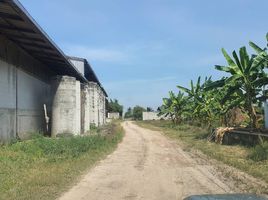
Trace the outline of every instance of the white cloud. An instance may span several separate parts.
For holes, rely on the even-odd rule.
[[[126,53],[122,51],[114,49],[104,48],[90,48],[86,46],[78,45],[65,45],[64,49],[65,49],[66,54],[73,56],[76,56],[85,58],[89,60],[90,61],[112,62],[121,62],[126,61],[128,60],[130,56]]]

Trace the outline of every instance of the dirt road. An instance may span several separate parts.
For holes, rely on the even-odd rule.
[[[182,199],[187,196],[193,194],[218,193],[231,193],[230,188],[211,172],[214,170],[212,166],[205,164],[201,164],[190,156],[178,146],[175,142],[171,141],[159,133],[139,127],[131,122],[124,122],[123,124],[126,134],[122,142],[118,147],[117,150],[102,161],[93,169],[75,186],[61,197],[60,200],[83,200],[87,199],[96,200],[118,200],[122,199],[129,200],[135,199],[154,200],[163,200]]]

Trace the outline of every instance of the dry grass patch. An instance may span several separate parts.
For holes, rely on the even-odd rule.
[[[239,169],[255,177],[268,183],[268,160],[258,161],[249,158],[256,150],[256,147],[248,147],[241,145],[236,145],[232,146],[226,145],[221,145],[209,142],[207,142],[206,138],[208,134],[206,130],[199,127],[189,126],[190,125],[172,126],[171,122],[165,121],[141,121],[136,123],[145,128],[161,131],[165,135],[173,139],[182,141],[185,150],[195,149],[199,150],[208,156],[215,159],[220,161],[226,164]],[[268,190],[263,192],[268,193]]]

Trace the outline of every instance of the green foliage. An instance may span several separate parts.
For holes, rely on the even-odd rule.
[[[71,137],[49,138],[43,137],[37,134],[35,138],[26,141],[0,146],[0,199],[56,199],[60,193],[76,180],[83,173],[95,164],[99,160],[116,148],[117,143],[123,138],[123,131],[118,122],[116,125],[108,125],[101,129],[100,134],[80,137]]]
[[[132,118],[133,116],[133,112],[131,107],[130,106],[127,110],[127,111],[124,116],[124,118]]]
[[[238,108],[249,116],[249,125],[253,128],[258,128],[257,112],[262,113],[260,108],[262,101],[268,98],[268,92],[263,89],[268,83],[268,76],[264,69],[268,67],[268,58],[267,47],[261,48],[252,42],[250,42],[250,46],[255,50],[256,54],[249,55],[245,47],[241,47],[238,53],[234,50],[231,57],[224,48],[222,52],[227,62],[227,66],[215,65],[215,69],[227,73],[228,77],[224,77],[214,82],[211,77],[207,78],[207,76],[202,83],[200,76],[195,83],[192,79],[189,88],[181,86],[177,86],[180,91],[176,94],[173,92],[169,92],[169,98],[164,98],[162,106],[160,108],[160,115],[170,116],[175,125],[182,121],[189,123],[203,125],[211,128],[219,125],[228,126],[228,115],[233,108]]]
[[[96,129],[97,128],[95,123],[90,123],[90,129]]]
[[[223,99],[225,100],[229,99],[229,96],[236,95],[236,100],[240,99],[239,103],[244,102],[242,106],[247,112],[250,117],[251,121],[251,127],[256,128],[257,126],[257,118],[256,111],[254,106],[257,102],[257,98],[261,95],[262,87],[268,84],[268,77],[264,70],[263,60],[257,60],[255,55],[249,56],[247,52],[246,47],[241,47],[239,51],[239,57],[235,51],[232,52],[233,58],[231,58],[223,48],[222,50],[223,54],[228,64],[227,66],[221,66],[217,65],[214,67],[218,70],[226,72],[230,74],[230,76],[226,78],[221,79],[222,82],[224,82],[224,86],[228,88],[227,92]]]
[[[261,161],[268,160],[268,142],[263,142],[265,143],[262,143],[258,145],[257,145],[253,148],[251,153],[249,154],[249,158],[255,161]]]
[[[90,149],[95,149],[99,145],[105,142],[105,138],[98,135],[93,136],[77,137],[63,137],[59,139],[53,139],[44,137],[35,139],[25,142],[19,142],[9,147],[15,152],[19,152],[21,151],[34,157],[44,157],[55,160],[63,159],[74,158],[79,156]]]
[[[112,100],[111,98],[109,102],[108,101],[107,110],[109,112],[118,112],[122,118],[123,110],[123,106],[119,104],[118,100],[116,99]]]
[[[169,98],[164,98],[163,100],[163,104],[160,108],[159,116],[165,115],[163,116],[168,117],[170,117],[175,124],[177,124],[181,122],[183,118],[184,111],[187,111],[186,105],[187,103],[187,99],[182,92],[179,92],[176,96],[171,90],[169,93]]]
[[[154,111],[153,108],[149,107],[147,107],[146,110],[148,112],[153,112]]]
[[[142,114],[145,110],[146,112],[146,109],[140,106],[135,106],[133,109],[133,119],[136,120],[142,120]]]

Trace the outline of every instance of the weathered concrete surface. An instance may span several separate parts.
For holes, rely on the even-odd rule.
[[[99,97],[98,101],[98,105],[99,119],[99,124],[100,126],[104,124],[104,117],[103,112],[104,114],[103,102],[104,100],[103,93],[100,87],[98,89],[98,99]]]
[[[43,105],[46,104],[49,111],[50,110],[51,100],[50,85],[27,73],[17,69],[17,121],[18,119],[17,126],[17,130],[18,136],[22,139],[27,138],[29,133],[38,132],[45,132],[45,121]]]
[[[81,134],[82,134],[86,133],[90,131],[90,108],[89,91],[88,84],[87,86],[86,84],[82,86],[81,91]]]
[[[71,133],[77,135],[81,134],[81,85],[80,81],[76,81],[76,103],[75,110],[76,116],[73,120],[75,121],[75,131]]]
[[[63,77],[58,76],[53,82],[53,93],[52,116],[52,131],[51,129],[52,136],[56,136],[58,134],[66,133],[70,133],[72,134],[77,132],[77,119],[76,121],[77,115],[76,109],[77,107],[77,83],[75,78],[66,76],[61,76]]]
[[[1,108],[0,109],[0,144],[3,143],[7,142],[16,137],[16,111],[15,109]]]
[[[90,123],[96,125],[94,126],[99,126],[99,110],[98,103],[99,99],[98,87],[97,83],[91,82],[89,82],[89,91],[90,107]]]
[[[16,68],[0,59],[0,143],[2,142],[6,142],[15,137],[16,135]]]
[[[43,65],[6,38],[0,34],[0,101],[0,142],[6,142],[13,138],[15,138],[17,133],[19,137],[23,138],[26,132],[31,132],[44,131],[45,128],[44,123],[44,119],[43,104],[47,104],[49,111],[50,109],[50,90],[48,81],[48,77],[52,74],[51,71],[45,69]]]
[[[53,93],[51,86],[51,78],[56,76],[57,72],[50,70],[50,68],[37,60],[14,43],[4,36],[0,34],[0,108],[0,143],[5,142],[17,136],[24,138],[30,132],[46,131],[46,126],[45,122],[44,109],[43,105],[45,104],[47,109],[50,120],[49,128],[51,126],[53,134],[66,132],[75,134],[79,134],[88,131],[90,122],[97,125],[105,123],[105,102],[102,96],[99,92],[100,88],[96,83],[92,83],[92,89],[86,97],[85,102],[81,102],[80,81],[74,81],[74,86],[71,96],[65,94],[64,89]],[[80,61],[74,63],[83,76],[90,72],[85,70],[84,62]],[[57,95],[54,105],[56,109],[52,118],[52,102],[55,94]],[[55,91],[57,91],[57,86],[61,84],[56,84]],[[70,88],[66,87],[68,93]],[[74,100],[74,104],[69,102]],[[57,108],[59,104],[63,105]],[[56,121],[60,122],[57,125]]]
[[[196,194],[203,194],[231,193],[232,191],[225,181],[222,178],[215,175],[215,168],[207,163],[201,163],[193,158],[186,152],[182,150],[180,146],[157,132],[141,128],[130,122],[124,122],[123,126],[126,132],[123,142],[118,146],[117,150],[100,163],[86,175],[80,182],[61,197],[60,200],[87,200],[102,200],[106,199],[113,200],[127,199],[162,200],[166,199],[170,200],[181,199],[189,195]]]

